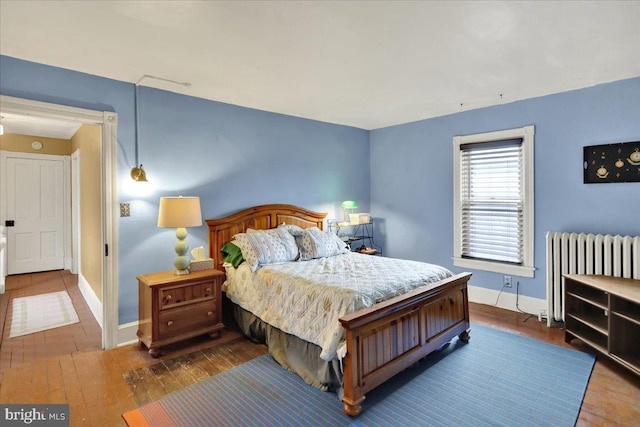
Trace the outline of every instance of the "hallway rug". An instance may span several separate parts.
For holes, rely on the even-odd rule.
[[[592,355],[556,346],[487,327],[472,325],[471,342],[465,344],[455,338],[449,346],[422,359],[417,366],[406,370],[369,393],[363,403],[363,412],[355,419],[342,413],[342,406],[335,394],[322,392],[304,383],[300,378],[277,365],[269,355],[259,357],[166,396],[122,415],[129,427],[154,426],[312,426],[550,426],[574,426],[576,422],[595,360]]]
[[[12,310],[13,312],[11,319],[10,338],[16,337],[72,324],[80,322],[78,316],[74,308],[70,297],[66,291],[57,292],[25,297],[13,298]]]

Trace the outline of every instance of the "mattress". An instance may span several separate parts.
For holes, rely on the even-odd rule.
[[[434,287],[436,282],[453,275],[448,269],[432,264],[414,261],[367,255],[350,252],[330,257],[265,266],[252,273],[246,262],[234,269],[230,264],[225,264],[227,275],[227,297],[241,307],[282,331],[317,345],[322,349],[320,357],[327,362],[343,356],[345,331],[337,320],[344,315],[421,287]]]

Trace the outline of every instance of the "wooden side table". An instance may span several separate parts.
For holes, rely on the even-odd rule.
[[[222,328],[221,287],[224,277],[224,273],[213,269],[193,272],[187,275],[176,276],[173,270],[169,271],[146,274],[138,276],[139,286],[139,328],[137,334],[140,340],[149,350],[149,354],[155,358],[161,355],[161,347],[165,345],[203,334],[208,334],[213,339],[218,337]]]
[[[564,274],[565,331],[565,342],[570,342],[573,338],[577,338],[636,374],[640,375],[640,280],[599,275]]]

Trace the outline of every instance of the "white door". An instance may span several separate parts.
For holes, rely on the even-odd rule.
[[[64,161],[18,158],[7,157],[7,217],[6,229],[7,237],[7,274],[17,274],[62,269],[64,265]]]

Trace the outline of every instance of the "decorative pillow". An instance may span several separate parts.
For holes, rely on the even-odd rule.
[[[260,266],[293,261],[298,257],[298,248],[292,235],[284,228],[279,227],[275,229],[265,230],[258,230],[247,233],[239,233],[234,236],[235,242],[240,248],[244,259],[248,262],[251,270],[255,272]]]
[[[244,260],[241,249],[233,242],[229,242],[222,247],[221,252],[223,256],[223,260],[233,265],[234,268],[237,268]]]
[[[285,224],[283,223],[278,227],[282,227],[288,230],[291,235],[295,237],[298,237],[303,235],[304,231],[302,228],[296,225]]]
[[[333,233],[321,230],[316,227],[303,230],[301,236],[296,237],[296,242],[299,248],[302,261],[318,258],[334,256],[348,252],[347,245],[338,236]]]

